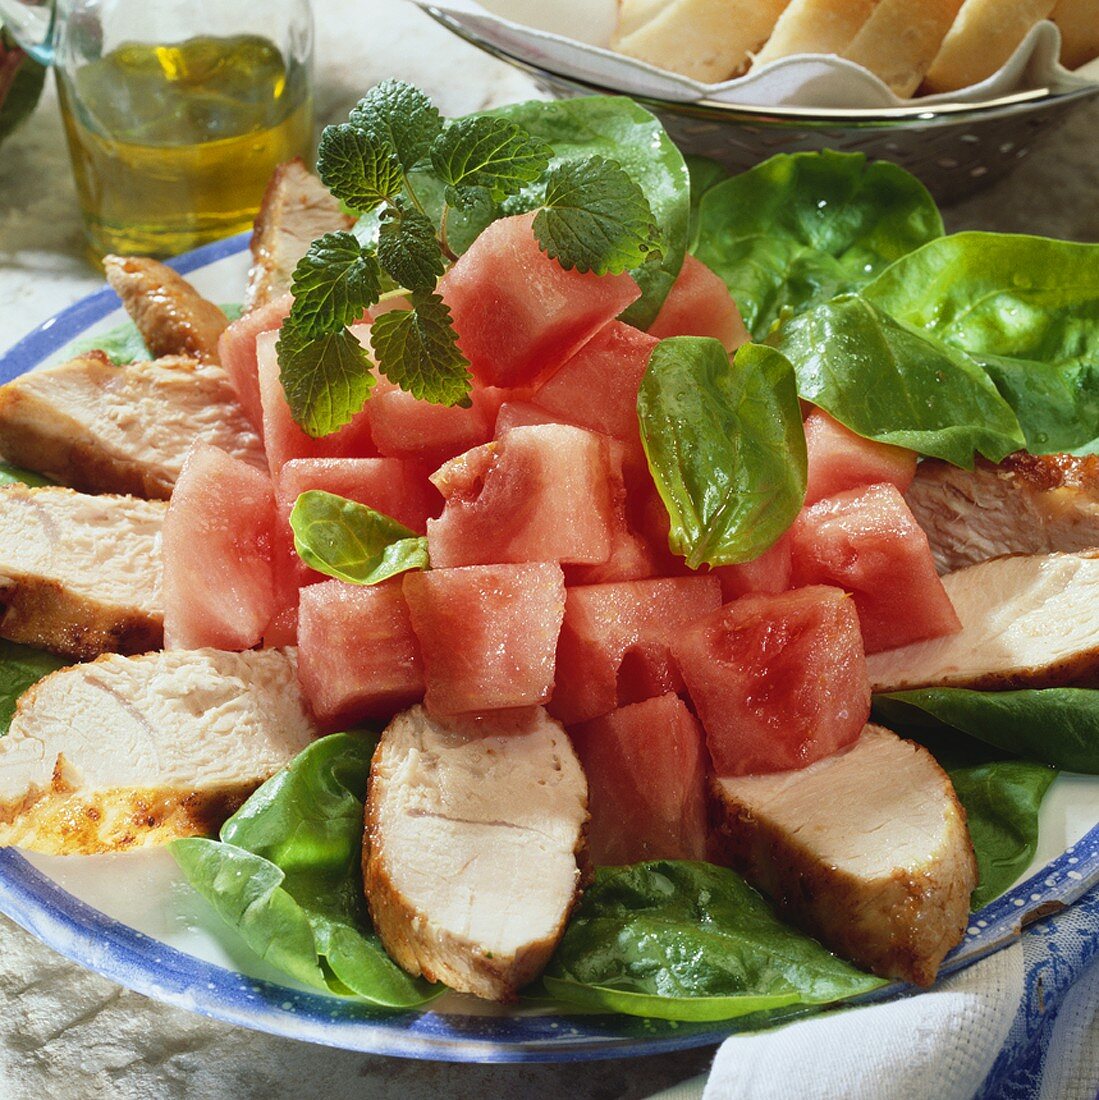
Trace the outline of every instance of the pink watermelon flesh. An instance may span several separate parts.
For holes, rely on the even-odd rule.
[[[759,557],[752,561],[737,565],[717,567],[711,571],[720,579],[723,598],[726,602],[750,593],[778,593],[792,588],[792,536],[788,530],[767,550]]]
[[[504,218],[491,223],[439,282],[439,291],[451,311],[460,346],[478,380],[484,385],[510,387],[533,385],[549,376],[601,328],[640,296],[639,287],[628,274],[602,276],[566,269],[542,252],[532,232],[533,213]]]
[[[370,719],[385,719],[422,698],[424,690],[423,666],[399,577],[374,586],[360,586],[332,580],[301,590],[298,632],[298,673],[303,692],[317,718],[329,729]]]
[[[279,609],[274,566],[275,497],[269,477],[252,466],[212,446],[198,443],[190,452],[173,492],[163,529],[165,647],[171,649],[212,648],[243,651],[259,643],[269,622]]]
[[[678,276],[653,323],[649,327],[649,334],[658,339],[680,336],[700,336],[717,338],[730,353],[750,339],[737,306],[723,281],[702,262],[688,253]]]
[[[853,601],[838,588],[815,585],[775,595],[747,595],[704,617],[681,634],[672,650],[706,734],[707,743],[717,775],[744,775],[800,768],[832,754],[857,739],[870,714],[870,690],[857,613]]]
[[[792,530],[793,575],[795,584],[834,584],[852,593],[858,612],[867,654],[949,634],[961,629],[960,621],[936,572],[928,541],[895,485],[881,484],[840,493],[802,511]]]
[[[501,404],[495,424],[495,438],[499,438],[505,433],[513,428],[549,424],[572,424],[568,418],[559,416],[528,401],[509,400]]]
[[[610,557],[612,532],[622,520],[612,487],[611,453],[607,438],[578,428],[556,425],[514,428],[496,442],[475,449],[443,465],[431,478],[447,502],[440,518],[428,522],[429,554],[436,567],[523,561],[604,562]]]
[[[278,330],[289,313],[293,303],[292,295],[287,294],[261,307],[248,313],[229,325],[219,339],[218,348],[219,360],[228,375],[242,408],[258,432],[263,432],[263,413],[258,372],[257,339],[261,333]]]
[[[820,409],[813,409],[804,421],[804,426],[808,457],[808,481],[805,504],[811,505],[822,499],[848,490],[879,483],[891,483],[903,494],[910,486],[915,476],[918,456],[916,452],[866,439],[851,431]]]
[[[422,652],[426,687],[425,706],[441,714],[497,711],[536,705],[547,701],[553,689],[556,645],[564,610],[565,594],[563,573],[556,563],[530,563],[436,569],[405,575],[404,592]]]
[[[621,708],[568,730],[588,780],[591,818],[588,831],[589,851],[594,865],[620,865],[655,859],[699,860],[705,858],[707,833],[705,784],[708,761],[701,728],[679,696],[669,693]]]
[[[567,725],[602,716],[623,705],[682,688],[682,680],[670,658],[670,645],[685,626],[721,605],[719,580],[708,575],[680,578],[662,578],[573,587],[568,590],[565,615],[557,650],[557,676],[550,712]]]

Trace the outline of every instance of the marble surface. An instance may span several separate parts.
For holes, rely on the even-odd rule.
[[[329,1050],[250,1032],[159,1005],[77,968],[0,917],[0,1100],[41,1094],[60,1100],[90,1097],[160,1100],[178,1097],[353,1097],[449,1098],[569,1096],[582,1100],[622,1100],[645,1096],[705,1069],[712,1052],[700,1051],[649,1059],[564,1066],[460,1066],[408,1062]],[[340,118],[366,87],[386,75],[415,81],[450,115],[537,94],[526,77],[460,43],[403,0],[316,0],[319,116],[322,122]],[[0,347],[6,347],[38,323],[101,284],[83,259],[81,229],[54,94],[49,91],[31,122],[0,149]],[[1098,101],[1082,111],[1035,152],[1010,179],[946,213],[950,227],[1008,229],[1099,241],[1099,151],[1094,136],[1099,125]]]

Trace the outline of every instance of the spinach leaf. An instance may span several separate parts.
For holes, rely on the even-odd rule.
[[[943,233],[942,219],[932,199],[920,182],[899,167],[887,162],[869,163],[862,154],[822,153],[780,154],[708,191],[700,201],[696,256],[724,279],[755,339],[762,339],[787,308],[797,312],[866,284],[887,265]]]
[[[41,475],[0,461],[0,485],[18,484],[35,487],[53,484],[49,479]]]
[[[721,1020],[794,1005],[829,1004],[879,987],[884,983],[830,954],[822,945],[778,920],[765,900],[732,871],[701,862],[658,861],[625,867],[598,868],[594,885],[586,891],[543,978],[545,989],[559,999],[593,1009],[673,1020]]]
[[[222,828],[219,842],[195,837],[173,841],[170,850],[194,887],[261,957],[304,983],[338,995],[355,996],[387,1008],[409,1008],[426,1002],[442,990],[410,977],[391,961],[371,928],[363,899],[360,869],[364,797],[375,737],[364,734],[335,734],[312,743],[283,771],[266,782]]]
[[[428,568],[427,537],[419,536],[396,521],[363,504],[320,490],[310,490],[299,496],[291,512],[290,521],[294,534],[295,549],[304,562],[313,569],[349,583],[364,585],[375,584],[407,570]]]
[[[133,321],[125,321],[101,333],[79,338],[65,348],[66,358],[73,358],[94,350],[103,351],[113,363],[120,366],[140,361],[148,361],[151,356]],[[239,303],[221,305],[221,309],[232,322],[241,315],[242,307]]]
[[[0,737],[7,734],[19,697],[35,683],[50,673],[64,667],[72,662],[41,650],[0,639]]]
[[[942,341],[972,355],[987,371],[1017,415],[1026,435],[1028,448],[1036,452],[1073,449],[1091,441],[1099,431],[1099,246],[1016,234],[965,232],[933,241],[895,263],[864,290],[866,297],[904,323],[932,333]]]
[[[1064,769],[1099,775],[1099,689],[1053,688],[990,692],[956,688],[933,688],[876,695],[875,707],[887,727],[900,731],[948,727],[1001,750]]]
[[[749,344],[739,349],[732,363],[719,341],[701,337],[676,337],[662,341],[655,349],[640,387],[638,409],[643,443],[652,475],[671,519],[669,546],[691,566],[733,564],[757,558],[791,525],[803,502],[806,485],[806,449],[793,371],[785,358],[769,347]]]
[[[769,340],[794,364],[800,396],[818,405],[859,435],[919,451],[970,469],[976,451],[996,462],[1026,444],[1014,413],[983,370],[963,353],[897,320],[863,296],[851,294],[838,297],[784,323]]]
[[[700,205],[704,195],[719,184],[731,178],[729,171],[716,161],[700,155],[689,154],[684,157],[689,172],[690,190],[690,223],[687,250],[692,253],[696,251],[699,238],[699,219]]]

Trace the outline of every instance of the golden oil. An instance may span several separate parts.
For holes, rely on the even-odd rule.
[[[251,34],[228,37],[201,36],[164,46],[126,42],[59,81],[62,111],[91,253],[96,262],[107,252],[169,256],[249,227],[272,171],[279,162],[312,153],[313,113],[308,68],[286,60],[273,42]]]

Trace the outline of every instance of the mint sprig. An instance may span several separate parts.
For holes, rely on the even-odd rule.
[[[400,195],[403,184],[403,173],[396,153],[388,143],[377,139],[367,132],[348,124],[325,127],[318,150],[317,167],[321,180],[337,198],[355,210],[367,211]]]
[[[350,113],[349,123],[352,127],[370,134],[376,139],[387,144],[395,155],[403,170],[407,172],[425,156],[432,143],[442,130],[443,122],[440,113],[422,91],[406,83],[390,79],[381,82],[369,91]]]
[[[451,122],[433,142],[429,154],[432,167],[437,178],[457,192],[461,202],[462,192],[470,188],[484,189],[497,202],[518,192],[541,176],[551,162],[552,148],[515,123],[500,118],[472,117]]]
[[[378,259],[386,272],[398,285],[413,291],[433,290],[437,280],[445,271],[444,259],[434,225],[424,213],[403,200],[398,199],[384,210],[381,217],[377,247]]]
[[[377,259],[363,248],[352,234],[344,232],[326,234],[313,242],[295,269],[291,287],[294,300],[292,315],[297,326],[305,336],[320,336],[355,323],[367,308],[377,302],[381,291],[381,274]]]

